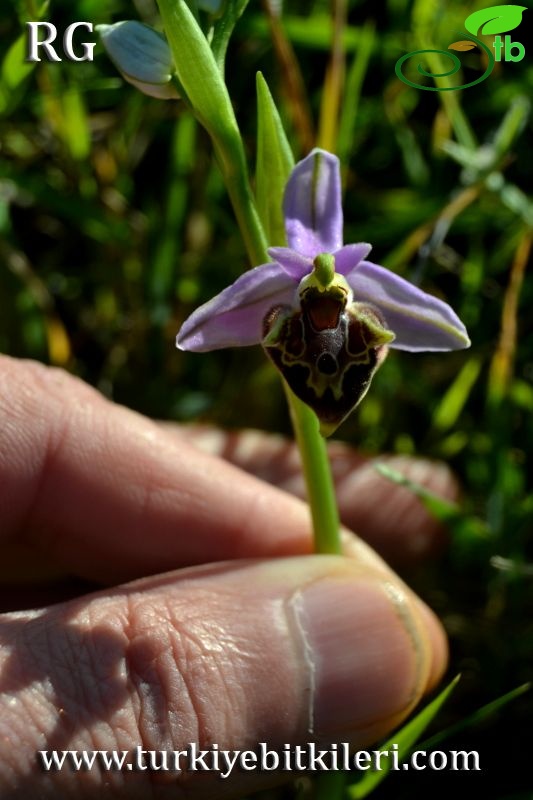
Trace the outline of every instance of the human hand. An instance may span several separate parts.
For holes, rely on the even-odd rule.
[[[19,559],[41,563],[42,574],[60,571],[112,587],[41,609],[2,614],[0,621],[0,793],[3,798],[210,797],[236,796],[291,777],[288,773],[235,772],[224,782],[216,774],[142,771],[43,771],[35,752],[42,750],[180,750],[192,742],[229,749],[253,749],[261,740],[274,749],[286,743],[349,741],[354,748],[364,747],[389,733],[439,679],[447,662],[444,635],[434,616],[369,547],[352,534],[345,533],[345,557],[308,556],[312,546],[307,507],[287,493],[200,449],[198,442],[213,449],[213,432],[175,432],[110,403],[85,384],[59,371],[2,357],[0,361],[0,528],[5,572],[10,569],[12,589],[25,575]],[[384,514],[377,483],[368,477],[363,505],[341,486],[341,510],[345,519],[358,519],[385,551],[399,529],[407,543],[433,527],[417,503],[399,488],[387,486],[391,512],[395,495],[404,504],[398,521]],[[261,457],[252,459],[266,478],[279,477],[291,490],[300,491],[289,451],[262,438]],[[223,439],[237,443],[232,460],[250,467],[250,448],[244,439]],[[426,469],[425,483],[453,492],[453,483]],[[345,481],[358,481],[348,451],[342,449]],[[276,468],[269,457],[284,450],[285,468]],[[371,508],[380,505],[372,527]]]

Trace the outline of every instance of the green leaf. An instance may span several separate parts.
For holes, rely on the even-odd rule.
[[[213,142],[216,157],[235,211],[251,262],[255,265],[265,263],[267,245],[264,232],[260,223],[248,178],[248,173],[243,144],[229,94],[212,50],[203,32],[196,21],[185,0],[158,0],[159,6],[167,37],[172,53],[179,83],[196,118],[209,134]]]
[[[469,15],[465,21],[465,26],[466,30],[474,35],[480,34],[489,35],[504,33],[513,30],[519,26],[522,20],[522,13],[527,7],[515,5],[500,5],[484,9],[481,9]]]
[[[490,536],[487,525],[483,520],[464,511],[460,506],[445,499],[433,493],[423,486],[407,478],[401,473],[385,464],[376,463],[374,468],[384,477],[396,484],[410,489],[421,501],[425,507],[434,517],[448,526],[456,538],[467,542],[471,541],[478,542],[485,540]]]
[[[36,65],[34,62],[29,62],[25,61],[26,53],[26,33],[24,33],[11,45],[4,58],[0,72],[0,114],[10,111],[18,101],[22,100],[23,94],[23,84],[25,80],[33,71]]]
[[[371,56],[375,46],[376,38],[374,22],[367,20],[361,29],[359,35],[359,45],[353,56],[352,61],[347,73],[344,101],[341,105],[337,146],[337,153],[341,162],[347,163],[354,149],[354,142],[359,132],[357,128],[358,114],[364,80],[368,72]]]
[[[333,31],[332,19],[330,14],[319,12],[302,16],[297,16],[283,13],[283,27],[287,37],[293,45],[314,50],[330,51]],[[269,23],[264,14],[247,14],[243,23],[244,31],[247,36],[257,36],[270,42],[271,33]],[[343,30],[342,43],[346,52],[356,53],[361,43],[361,29],[354,26],[346,25]]]
[[[455,379],[445,393],[436,410],[433,416],[433,423],[436,428],[442,431],[446,431],[455,426],[460,415],[480,374],[482,364],[479,358],[470,358],[465,363]]]
[[[436,495],[424,487],[412,481],[401,473],[388,465],[383,463],[376,463],[375,468],[378,473],[393,483],[410,489],[416,496],[420,498],[428,510],[438,519],[443,522],[448,522],[454,519],[461,514],[460,508],[455,504]]]
[[[151,267],[148,276],[148,298],[152,319],[157,315],[165,321],[170,315],[174,288],[183,301],[183,295],[188,291],[195,297],[196,287],[192,278],[181,273],[178,280],[178,266],[180,262],[180,253],[184,249],[183,232],[187,211],[191,181],[195,160],[196,136],[197,123],[192,114],[183,112],[176,118],[165,178],[166,196],[163,204],[159,197],[152,210],[154,227],[158,217],[160,233],[155,239]]]
[[[219,145],[239,137],[237,125],[230,98],[211,49],[203,32],[196,21],[185,0],[159,0],[159,5],[167,37],[172,53],[179,82],[184,89],[197,118]]]
[[[27,32],[25,26],[23,32],[8,49],[4,57],[0,70],[0,114],[9,113],[23,99],[25,91],[25,82],[36,67],[36,62],[26,62],[27,48]],[[50,2],[46,0],[42,4],[36,3],[29,6],[25,5],[18,10],[19,19],[22,25],[27,21],[31,20],[36,21],[41,20],[46,16]]]
[[[528,226],[533,226],[533,204],[525,193],[517,186],[513,184],[503,182],[499,190],[499,196],[503,204],[512,211],[521,217]]]
[[[502,159],[509,151],[526,126],[529,117],[531,106],[529,98],[524,95],[518,95],[511,103],[503,119],[494,136],[493,143],[493,147],[497,159]]]
[[[16,0],[15,4],[17,16],[21,25],[23,25],[29,21],[35,21],[42,20],[47,14],[50,4],[50,0],[44,0],[44,2],[39,2],[39,0]]]
[[[405,760],[422,734],[437,714],[452,692],[460,679],[458,674],[451,682],[439,695],[420,712],[389,739],[380,749],[381,753],[390,752],[393,745],[398,745],[398,758],[400,762]],[[379,763],[383,765],[379,771],[368,771],[361,780],[347,788],[347,792],[350,798],[358,800],[367,796],[375,789],[388,774],[392,766],[391,762],[384,757]]]
[[[71,155],[75,160],[82,161],[89,159],[91,143],[88,117],[84,102],[83,97],[77,85],[73,84],[69,89],[62,94],[61,101],[63,116],[63,137]]]
[[[270,245],[285,245],[285,229],[282,208],[283,193],[290,173],[294,165],[294,158],[278,112],[266,82],[259,71],[256,80],[258,109],[258,124],[256,178],[256,194],[258,211]]]
[[[487,719],[492,714],[513,700],[531,690],[531,683],[525,683],[495,700],[490,702],[457,723],[448,727],[421,743],[421,748],[429,749],[441,743],[446,739],[474,725]]]
[[[249,0],[228,0],[225,6],[222,16],[215,21],[213,28],[213,37],[211,43],[211,47],[216,61],[222,74],[224,74],[225,57],[230,38],[237,22],[248,5]]]

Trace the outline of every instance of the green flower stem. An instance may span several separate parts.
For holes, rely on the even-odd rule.
[[[213,139],[213,143],[217,162],[221,170],[224,180],[252,266],[267,263],[269,259],[266,252],[267,240],[259,218],[248,178],[246,163],[240,135],[237,141],[227,146]]]
[[[340,524],[332,473],[325,440],[319,433],[318,419],[312,410],[296,397],[284,381],[284,386],[289,406],[297,443],[299,449],[311,512],[314,536],[315,552],[323,554],[341,554]]]
[[[319,432],[318,420],[314,412],[294,395],[284,380],[283,381],[303,470],[313,527],[314,552],[324,554],[341,554],[340,525],[332,473],[326,446],[326,442]],[[226,185],[231,198],[250,258],[254,264],[267,263],[269,259],[264,245],[265,237],[263,231],[261,237],[254,238],[253,232],[243,226],[246,215],[240,211],[242,204],[252,204],[255,212],[255,204],[250,192],[242,192],[240,182],[231,183],[226,180]],[[225,179],[228,172],[222,170]]]
[[[333,479],[325,439],[320,435],[318,420],[314,412],[294,395],[284,380],[283,382],[296,440],[300,455],[312,520],[314,541],[314,551],[318,554],[341,554],[340,525]],[[255,240],[249,254],[256,264],[268,262],[268,255],[262,247],[262,241]],[[232,199],[235,205],[248,200],[238,192]],[[245,214],[236,214],[240,225]],[[226,183],[229,193],[232,189]],[[254,257],[259,252],[260,258]],[[245,232],[241,227],[243,237]]]
[[[185,0],[157,0],[175,65],[177,78],[187,97],[188,103],[199,122],[209,134],[213,142],[217,161],[222,173],[252,264],[265,263],[267,242],[255,205],[248,178],[245,155],[242,140],[229,95],[211,48]]]
[[[178,81],[195,116],[211,137],[219,166],[232,203],[251,263],[255,266],[268,262],[267,237],[258,213],[250,185],[242,138],[227,89],[208,42],[188,6],[185,0],[157,0],[173,56]],[[324,439],[320,435],[316,416],[313,411],[300,401],[287,388],[287,395],[297,442],[300,450],[313,523],[316,553],[340,553],[339,522],[332,477]]]

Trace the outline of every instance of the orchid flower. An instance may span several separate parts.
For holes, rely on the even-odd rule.
[[[374,373],[383,361],[389,347],[413,352],[454,350],[468,347],[470,343],[465,327],[450,306],[388,270],[367,260],[372,245],[364,243],[344,245],[339,161],[334,155],[316,148],[294,167],[286,187],[283,206],[288,247],[270,247],[268,253],[273,261],[247,271],[230,286],[193,312],[180,329],[176,342],[179,349],[200,352],[229,347],[261,344],[294,393],[317,413],[324,436],[332,433],[364,396]]]

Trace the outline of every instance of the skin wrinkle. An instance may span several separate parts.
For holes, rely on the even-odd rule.
[[[42,672],[40,664],[45,663],[48,657],[51,661],[55,656],[54,650],[55,644],[50,625],[45,617],[43,626],[38,628],[34,625],[28,625],[20,630],[20,639],[21,651],[28,655],[33,656],[33,662],[30,666],[35,676],[34,684],[41,689],[40,695],[41,699],[41,716],[39,720],[35,719],[35,730],[41,729],[46,742],[43,720],[44,716],[48,711],[50,702],[57,707],[57,728],[61,727],[63,731],[73,732],[75,727],[74,722],[70,723],[68,714],[65,714],[64,706],[73,705],[75,701],[75,694],[73,690],[70,696],[66,695],[64,687],[68,686],[73,674],[72,669],[65,669],[60,659],[57,659],[57,674],[60,678],[65,673],[65,679],[60,681],[62,685],[61,692],[62,699],[60,702],[54,687],[54,683],[50,675]],[[40,652],[33,653],[32,640],[28,640],[28,632],[30,636],[34,630],[37,642],[40,634],[44,637],[43,647]],[[24,666],[21,662],[21,674],[24,674]],[[21,695],[25,694],[21,688]]]
[[[205,732],[202,726],[202,713],[200,707],[200,698],[199,693],[195,692],[192,666],[199,657],[190,654],[190,635],[185,635],[181,632],[176,631],[176,635],[171,638],[171,648],[174,661],[179,667],[180,676],[186,695],[186,701],[180,700],[187,707],[188,713],[187,741],[195,741],[200,744],[206,741]]]
[[[55,659],[58,654],[50,646],[46,621],[41,631],[28,630],[30,625],[22,625],[15,633],[15,640],[21,645],[17,648],[20,660],[15,661],[9,654],[5,660],[1,675],[4,692],[10,693],[9,688],[4,685],[11,675],[11,682],[18,681],[19,687],[18,693],[27,709],[27,716],[23,717],[24,723],[24,733],[22,739],[27,751],[28,742],[33,740],[36,746],[35,750],[49,747],[51,731],[58,729],[58,722],[63,723],[61,708],[63,703],[59,700],[53,684],[47,673],[43,673],[41,665]],[[60,673],[62,691],[72,678],[73,673],[72,669],[63,669]],[[19,777],[28,774],[28,759],[19,771]],[[20,716],[16,711],[12,718],[15,727]],[[24,749],[21,747],[21,757],[24,758]],[[4,713],[9,712],[9,703]],[[70,690],[70,695],[74,697],[74,692]],[[28,719],[33,723],[28,726]]]
[[[138,727],[141,745],[146,750],[181,749],[187,741],[198,741],[202,746],[202,723],[201,698],[198,692],[198,683],[192,683],[194,672],[190,664],[200,664],[205,667],[204,654],[198,646],[200,640],[189,631],[176,624],[175,612],[168,598],[158,598],[164,601],[163,613],[151,609],[149,597],[147,606],[141,595],[137,593],[132,596],[128,636],[130,643],[128,648],[135,647],[136,641],[140,640],[138,651],[126,653],[130,682],[141,708],[148,708],[148,717],[159,704],[165,732],[162,739],[159,721],[140,717]],[[180,775],[177,784],[174,774],[148,773],[153,792],[158,796],[162,789],[161,784],[172,783],[172,789],[179,792],[170,796],[189,797],[187,785],[194,776],[186,774]],[[158,639],[162,636],[164,640],[160,642],[150,655],[150,668],[146,669],[146,654],[141,654],[141,642],[145,647],[150,643],[152,647],[156,630]],[[145,696],[147,691],[153,698],[147,701]],[[141,675],[141,681],[134,677],[135,673]],[[193,789],[190,796],[196,796]]]
[[[29,727],[28,722],[38,730],[37,714],[38,708],[35,703],[26,701],[22,691],[10,694],[8,710],[12,714],[6,724],[5,714],[0,714],[0,741],[4,740],[9,743],[9,747],[3,749],[3,756],[6,760],[3,764],[3,770],[7,764],[10,770],[10,776],[13,780],[11,785],[16,785],[18,774],[28,769],[28,765],[24,763],[24,759],[20,755],[23,751],[23,744]],[[11,649],[11,658],[16,659],[15,669],[23,670],[18,647],[21,636],[21,630],[17,630]],[[19,733],[19,723],[24,720],[23,733]],[[0,647],[0,655],[3,655],[2,651],[5,647]]]
[[[158,648],[154,647],[154,631],[168,630],[170,636],[168,619],[146,609],[141,609],[136,596],[125,596],[127,618],[125,632],[127,641],[124,657],[126,679],[131,692],[131,704],[143,749],[153,749],[155,742],[158,749],[172,749],[172,724],[169,718],[169,704],[163,689],[164,682],[163,677],[164,671],[161,667],[161,660],[168,652],[171,643],[160,641]],[[149,612],[148,630],[150,637],[150,649],[145,631],[145,619]]]
[[[66,715],[51,736],[57,738],[59,743],[80,730],[90,730],[90,723],[105,720],[112,710],[120,708],[124,697],[123,682],[117,679],[117,666],[121,660],[125,639],[117,613],[117,607],[114,608],[114,617],[103,618],[101,609],[96,609],[91,603],[78,611],[74,606],[72,616],[52,621],[55,614],[51,608],[52,619],[45,622],[44,629],[47,633],[52,629],[55,636],[47,638],[48,651],[39,653],[39,663],[35,670],[35,676],[47,679],[48,674],[54,676],[54,681],[46,692],[54,708],[65,707]],[[90,682],[77,680],[80,674],[90,677]],[[66,731],[65,726],[70,720],[75,730]],[[43,673],[40,662],[48,666],[49,671]]]
[[[199,619],[200,631],[197,635],[206,654],[196,686],[200,685],[207,665],[205,685],[211,687],[213,676],[210,666],[215,669],[215,685],[220,686],[220,674],[224,675],[223,666],[230,669],[231,680],[225,679],[225,688],[221,693],[212,688],[204,702],[210,709],[211,718],[221,710],[226,714],[228,708],[232,708],[228,727],[223,735],[231,740],[234,736],[235,719],[241,728],[243,715],[247,717],[255,709],[250,730],[256,729],[257,736],[262,735],[261,730],[269,731],[272,724],[271,709],[263,708],[265,700],[261,694],[257,694],[257,687],[263,680],[270,681],[272,674],[272,655],[265,656],[274,645],[276,649],[283,643],[283,658],[286,646],[286,626],[279,612],[269,599],[269,608],[264,611],[268,623],[265,627],[265,635],[270,645],[258,643],[251,637],[247,621],[248,611],[252,616],[252,625],[257,616],[257,604],[252,600],[250,607],[244,608],[236,619],[238,635],[231,633],[229,640],[226,619],[230,619],[227,611],[235,608],[235,602],[242,602],[232,589],[228,595],[223,595],[221,605],[219,596],[218,607],[212,619],[221,619],[220,626],[206,628],[204,621]],[[210,602],[208,597],[196,598],[196,590],[192,596],[196,601],[193,606],[203,607]],[[245,708],[242,703],[248,685],[253,699]],[[191,636],[191,625],[196,628],[195,620],[189,616],[187,635]],[[257,562],[249,562],[249,568],[255,569]],[[241,581],[238,569],[235,577],[236,581]],[[245,636],[241,643],[241,628]],[[228,564],[228,568],[233,572],[233,566]],[[236,593],[240,583],[236,583]],[[210,646],[215,639],[215,647]],[[256,727],[260,723],[261,731]],[[185,667],[190,673],[190,666]],[[253,684],[249,683],[253,676]],[[275,618],[275,624],[270,623]],[[262,673],[263,679],[258,678]],[[225,702],[220,703],[221,697]]]
[[[230,687],[239,685],[239,680],[233,680],[235,668],[242,660],[235,663],[231,657],[240,652],[236,646],[227,647],[228,635],[222,626],[212,624],[208,627],[194,616],[189,618],[186,626],[174,615],[174,628],[179,631],[179,636],[174,641],[174,656],[178,659],[178,652],[187,656],[184,663],[182,655],[178,661],[182,666],[181,673],[188,690],[197,723],[197,741],[204,742],[209,746],[215,733],[210,730],[213,725],[212,716],[216,717],[217,724],[216,728],[219,738],[222,731],[231,736],[231,728],[228,708],[238,717],[242,709]],[[205,685],[209,687],[209,693],[203,696],[199,688]],[[220,724],[222,710],[225,717],[224,724]],[[213,675],[217,689],[213,691]],[[205,599],[209,604],[209,595]],[[178,642],[181,646],[177,649]]]
[[[78,690],[70,693],[74,699],[67,717],[67,724],[69,718],[78,725],[82,723],[82,728],[77,730],[71,728],[67,739],[63,734],[61,741],[57,740],[57,725],[56,734],[43,731],[44,718],[57,718],[59,705],[69,705],[64,694],[60,699],[52,683],[47,686],[46,679],[34,683],[39,689],[40,695],[46,698],[46,703],[42,705],[46,715],[41,714],[36,726],[36,731],[40,729],[44,738],[35,749],[67,748],[74,749],[129,749],[139,743],[139,735],[136,727],[123,748],[117,738],[117,728],[113,711],[114,703],[109,704],[108,689],[109,674],[105,660],[102,666],[102,650],[93,650],[91,646],[93,636],[89,636],[85,651],[73,647],[69,652],[65,646],[61,652],[62,657],[52,649],[47,660],[40,648],[37,660],[39,664],[50,660],[61,664],[70,651],[79,658],[75,664],[70,660],[63,666],[59,685],[63,694],[69,681],[79,674],[95,677],[93,682],[80,695],[80,690],[85,684],[78,685]],[[103,602],[103,607],[97,607],[93,620],[89,608],[76,616],[76,630],[95,625],[98,631],[103,619],[109,619],[106,612],[107,602]],[[73,708],[79,709],[86,708],[91,710],[92,717],[81,716]],[[108,776],[108,778],[117,783],[117,791],[121,791],[121,776]],[[156,735],[148,744],[157,749],[162,748]],[[113,628],[121,628],[120,613],[111,624]],[[114,705],[121,713],[124,706],[121,693],[120,703]],[[31,649],[31,640],[26,642],[25,650]],[[87,667],[84,667],[83,655],[86,652]],[[111,653],[111,664],[118,663]],[[27,705],[36,709],[33,700]],[[26,748],[29,734],[25,730]],[[124,637],[121,637],[121,650],[124,646]],[[102,714],[111,716],[104,721]],[[96,699],[96,714],[94,714],[94,703]],[[52,789],[51,798],[56,796]],[[26,632],[21,629],[20,636]],[[146,797],[147,793],[143,792],[142,797]],[[57,666],[53,668],[57,674]],[[94,796],[90,791],[88,796]]]
[[[210,487],[210,493],[216,496],[227,489],[227,480],[219,475],[219,465],[210,458],[201,458],[199,462],[197,457],[194,461],[194,469],[199,471],[200,480],[196,482],[191,479],[190,484],[193,488],[186,497],[180,486],[178,502],[185,508],[185,515],[194,516],[196,524],[208,526],[212,520],[213,510],[210,498],[205,496],[204,489],[205,483],[208,482]],[[241,493],[235,511],[239,510],[238,516],[234,513],[234,518],[231,523],[231,545],[238,550],[241,540],[245,549],[252,534],[255,538],[256,525],[255,520],[260,511],[256,513],[255,509],[258,492],[247,491]],[[241,484],[249,478],[242,476]],[[192,448],[193,452],[197,455],[196,449]]]
[[[101,663],[102,652],[95,653],[93,636],[88,636],[84,647],[74,652],[74,647],[65,647],[63,657],[66,663],[62,662],[60,657],[56,658],[57,665],[62,664],[64,671],[71,672],[73,677],[79,674],[89,676],[91,680],[89,685],[84,681],[75,681],[73,688],[74,709],[80,709],[76,716],[82,717],[81,709],[91,709],[91,715],[101,719],[106,714],[108,705],[104,699],[105,684],[99,680],[100,674],[105,682],[106,672]],[[79,627],[80,631],[90,630],[97,626],[97,621],[92,619],[88,608],[86,619],[77,620],[75,627]],[[91,737],[93,746],[97,749],[99,744],[96,738],[97,727],[88,725],[84,725],[87,734]],[[79,718],[78,722],[83,725],[84,720]]]
[[[174,659],[180,667],[179,671],[186,686],[196,721],[196,730],[190,734],[194,737],[200,737],[200,741],[208,741],[211,735],[205,724],[215,708],[236,707],[230,698],[229,687],[231,682],[225,673],[228,668],[233,672],[232,658],[239,650],[229,639],[224,629],[217,626],[214,620],[212,624],[206,628],[205,621],[199,619],[180,603],[177,608],[173,606],[169,598],[168,609],[168,616],[175,634],[172,638],[172,647]],[[195,586],[190,586],[194,593],[194,607],[208,605],[213,598],[210,592],[201,596]],[[211,688],[214,674],[216,687],[224,686],[222,693],[211,690],[204,698],[198,690],[203,684]],[[225,704],[219,701],[220,696],[230,699]],[[209,708],[209,714],[205,713],[205,708]]]
[[[131,691],[131,705],[136,724],[143,741],[143,730],[142,721],[143,709],[142,698],[137,687],[137,682],[134,677],[136,671],[134,661],[131,657],[130,649],[134,641],[134,627],[132,623],[134,612],[134,608],[131,596],[125,595],[125,615],[124,632],[128,643],[125,654],[123,666],[123,675]]]
[[[200,748],[209,748],[214,740],[224,746],[225,738],[229,737],[229,742],[234,742],[233,722],[236,717],[240,725],[246,729],[245,718],[245,707],[233,701],[227,679],[223,674],[228,665],[233,672],[233,666],[225,659],[221,664],[219,651],[215,658],[210,652],[205,656],[201,634],[194,638],[189,630],[172,639],[175,662],[180,665],[180,671],[190,705],[189,716],[189,725],[192,717],[196,724],[195,732],[188,730],[186,737],[180,725],[180,739],[187,742],[197,741]],[[180,775],[180,783],[186,785],[195,779],[192,772]],[[200,689],[205,684],[210,691],[203,697]],[[190,641],[194,642],[195,651],[191,653]]]
[[[144,529],[149,530],[149,526],[145,524],[157,513],[173,508],[177,517],[179,512],[183,516],[182,525],[175,531],[183,543],[183,551],[187,551],[187,536],[185,530],[189,518],[194,518],[199,526],[207,526],[212,516],[212,508],[203,493],[203,482],[200,491],[194,479],[191,482],[190,487],[178,486],[169,482],[166,486],[162,484],[160,476],[156,479],[150,474],[148,487],[138,486],[143,495],[140,501],[138,491],[136,491],[136,506],[135,529],[140,532]],[[185,534],[185,538],[181,537]]]
[[[178,507],[186,507],[193,501],[180,487],[179,489],[169,481],[167,486],[163,483],[161,474],[156,475],[152,466],[151,455],[148,459],[145,453],[140,450],[131,458],[116,462],[111,479],[117,486],[121,495],[121,504],[129,503],[130,507],[135,509],[135,513],[129,521],[131,535],[142,536],[144,531],[149,531],[149,521],[159,509],[163,512],[174,504]],[[124,410],[127,418],[125,427],[123,424],[124,414],[121,418],[121,426],[118,426],[116,416],[112,415],[99,421],[103,426],[103,431],[100,437],[109,453],[103,452],[103,460],[113,462],[122,433],[129,434],[128,428],[129,414],[132,413],[131,426],[133,436],[136,440],[144,435],[155,437],[155,431],[150,431],[150,423],[140,427],[135,413]],[[166,502],[167,494],[172,499]],[[137,451],[137,441],[135,445]]]

